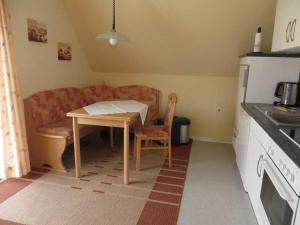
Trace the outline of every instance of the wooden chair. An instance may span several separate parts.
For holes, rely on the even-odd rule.
[[[138,171],[140,170],[141,152],[143,150],[165,150],[165,155],[168,159],[169,167],[172,167],[172,163],[171,140],[171,136],[173,120],[176,105],[177,101],[177,96],[173,93],[168,96],[168,102],[164,117],[164,126],[157,126],[153,125],[149,126],[145,126],[135,131],[134,144],[134,155],[136,159],[136,170]],[[162,146],[153,146],[151,141],[161,141],[165,144]],[[145,146],[142,146],[142,141],[145,141]]]

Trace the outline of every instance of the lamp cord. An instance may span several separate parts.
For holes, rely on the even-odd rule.
[[[112,27],[113,31],[116,31],[115,26],[116,28],[115,23],[115,0],[113,0],[113,23]]]

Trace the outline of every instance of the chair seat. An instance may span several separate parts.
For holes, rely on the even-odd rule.
[[[45,134],[61,136],[65,137],[69,139],[73,137],[73,129],[72,120],[71,118],[67,118],[60,121],[54,123],[48,124],[38,129],[39,132]],[[97,127],[83,125],[79,125],[79,132],[81,137],[83,135],[81,134],[86,134],[91,132],[95,130],[96,128]]]
[[[154,138],[163,139],[167,139],[169,136],[168,132],[165,131],[162,126],[148,125],[150,126],[144,126],[135,130],[135,135],[138,137],[145,138],[149,138],[153,139]]]

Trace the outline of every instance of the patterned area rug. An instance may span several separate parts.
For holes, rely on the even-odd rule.
[[[74,177],[73,154],[66,155],[64,162],[69,168],[69,173],[62,173],[36,168],[28,175],[19,179],[8,179],[0,183],[0,224],[57,225],[154,225],[176,225],[185,181],[190,151],[192,143],[186,145],[173,147],[173,166],[170,170],[162,152],[150,151],[142,154],[142,170],[137,173],[134,169],[134,161],[132,156],[130,162],[130,185],[123,185],[122,145],[112,150],[104,146],[89,145],[82,149],[82,177],[78,179]]]

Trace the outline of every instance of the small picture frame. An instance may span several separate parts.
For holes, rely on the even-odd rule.
[[[33,19],[27,19],[27,24],[28,40],[34,42],[46,43],[48,42],[47,35],[47,29],[46,24],[43,23]]]
[[[58,60],[72,60],[72,55],[71,44],[68,43],[58,42],[57,47]]]

